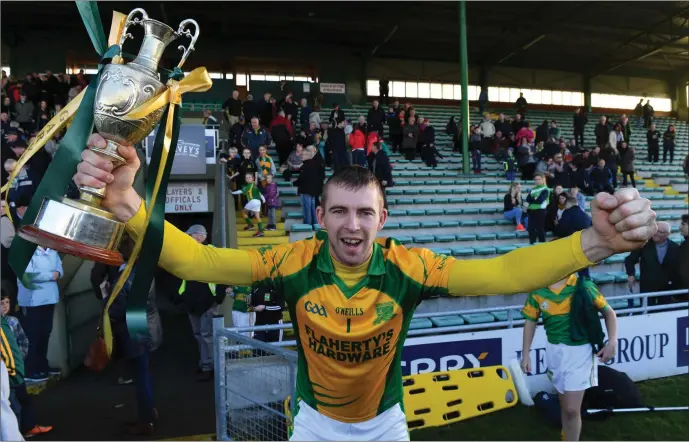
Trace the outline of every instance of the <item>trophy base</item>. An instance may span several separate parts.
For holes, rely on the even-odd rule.
[[[88,201],[64,198],[60,201],[45,198],[34,223],[20,228],[18,234],[25,240],[71,255],[109,265],[120,265],[124,262],[121,254],[117,251],[125,228],[124,224],[116,220],[111,213],[89,204]]]

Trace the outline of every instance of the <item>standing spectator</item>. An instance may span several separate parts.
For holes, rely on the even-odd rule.
[[[329,129],[327,142],[328,148],[332,154],[333,167],[335,172],[350,164],[347,155],[347,144],[344,129],[345,122],[341,121],[335,126]]]
[[[623,181],[622,185],[627,188],[627,177],[629,177],[632,185],[635,189],[635,167],[634,163],[635,159],[635,151],[632,146],[628,146],[626,142],[622,142],[619,150],[620,166],[621,171],[623,176]]]
[[[387,121],[390,141],[392,146],[392,151],[396,153],[399,150],[401,150],[400,146],[402,139],[402,131],[404,116],[404,111],[400,111],[393,114]]]
[[[435,158],[437,151],[435,147],[436,136],[435,129],[431,124],[429,118],[424,121],[426,125],[423,131],[420,133],[419,140],[421,144],[421,159],[430,167],[437,164]]]
[[[344,112],[340,109],[340,107],[338,103],[334,103],[333,105],[333,109],[330,114],[329,121],[329,126],[333,127],[338,125],[341,122],[345,121],[345,116]]]
[[[262,99],[258,103],[257,108],[260,121],[261,125],[265,127],[269,127],[271,122],[277,114],[277,112],[274,112],[274,101],[270,92],[265,92]],[[247,117],[245,113],[244,115],[250,122],[250,117]]]
[[[588,122],[588,119],[582,108],[578,108],[574,116],[573,121],[573,125],[575,141],[578,147],[581,149],[585,146],[584,141],[585,126]]]
[[[376,131],[382,138],[383,134],[383,127],[385,120],[385,113],[382,108],[380,108],[378,100],[374,100],[372,104],[372,108],[368,112],[366,120],[368,124],[367,128],[367,132]]]
[[[677,276],[674,271],[674,267],[678,261],[679,246],[668,238],[672,229],[667,222],[657,222],[658,229],[652,241],[648,241],[642,248],[631,252],[625,259],[625,265],[630,290],[632,290],[636,281],[635,272],[635,265],[640,262],[640,293],[673,290],[673,283],[677,282]],[[663,304],[670,301],[670,297],[651,297],[647,300],[649,305]]]
[[[242,114],[242,102],[239,98],[239,92],[236,90],[234,90],[231,95],[222,106],[224,115],[226,120],[229,124],[230,127],[234,126],[239,120],[239,118]]]
[[[506,180],[511,181],[515,181],[516,175],[518,169],[518,165],[517,160],[514,154],[514,150],[511,146],[507,150],[507,154],[503,163],[503,165],[505,170],[505,174]]]
[[[655,163],[659,161],[659,144],[660,136],[659,131],[656,130],[656,124],[651,124],[646,136],[647,140],[648,152],[648,161]]]
[[[652,124],[653,122],[654,110],[650,103],[650,102],[649,98],[643,106],[644,128],[649,128]]]
[[[69,103],[81,93],[82,89],[80,85],[77,84],[75,85],[69,89],[67,103]]]
[[[517,133],[512,130],[512,125],[505,119],[505,115],[500,112],[498,120],[494,124],[496,132],[501,132],[505,137],[509,137],[510,133]]]
[[[614,147],[609,144],[607,144],[605,148],[601,150],[600,158],[604,160],[608,169],[610,172],[611,179],[611,183],[613,190],[617,188],[617,179],[618,165],[620,161],[620,156],[618,150]],[[615,132],[610,133],[614,134]]]
[[[381,80],[379,80],[379,82],[380,102],[383,103],[387,104],[389,100],[389,79],[388,81],[385,77]]]
[[[550,232],[554,230],[558,217],[564,209],[565,200],[560,198],[564,195],[564,190],[562,186],[556,185],[549,197],[549,201],[546,209],[545,228],[546,232]]]
[[[483,118],[480,124],[480,131],[484,139],[489,138],[494,138],[496,131],[496,129],[488,113],[483,113]]]
[[[643,118],[643,99],[644,98],[640,99],[635,108],[633,112],[636,118],[636,123],[637,123],[636,127],[637,129],[641,129]]]
[[[537,144],[541,142],[547,142],[549,139],[549,130],[550,130],[547,119],[545,120],[536,128],[535,135],[535,143]]]
[[[521,140],[526,139],[530,145],[534,140],[534,132],[530,128],[530,123],[526,122],[523,127],[520,128],[515,134],[515,140],[517,145],[521,145]]]
[[[621,126],[619,123],[614,126],[614,130],[609,133],[608,143],[613,149],[617,149],[617,146],[624,140]]]
[[[481,87],[481,90],[479,96],[479,114],[484,115],[488,102],[488,95],[487,88],[485,87]]]
[[[294,127],[296,124],[298,117],[298,107],[296,103],[294,103],[292,94],[288,94],[285,99],[282,109],[285,111],[285,115],[290,121]]]
[[[278,160],[281,165],[285,164],[289,155],[292,150],[294,142],[293,139],[293,131],[292,126],[285,116],[284,111],[280,110],[277,117],[270,123],[270,131],[272,138],[275,142],[275,146],[278,154]]]
[[[208,109],[207,109],[203,111],[204,118],[202,123],[205,127],[207,129],[213,129],[218,128],[218,122],[215,116],[212,115],[212,111]]]
[[[232,320],[233,328],[244,328],[253,326],[252,321],[252,314],[250,309],[251,295],[251,286],[235,286],[226,288],[226,295],[233,298],[232,311]],[[239,332],[239,334],[250,337],[252,332]]]
[[[274,174],[269,174],[265,176],[266,182],[263,189],[263,193],[266,200],[267,213],[268,217],[268,222],[266,228],[267,231],[273,231],[277,229],[277,224],[276,211],[281,206],[279,198],[279,189],[277,185],[274,181]]]
[[[526,229],[522,222],[525,222],[528,226],[528,218],[524,217],[523,208],[524,204],[522,199],[521,190],[521,183],[513,181],[510,185],[509,191],[504,198],[504,204],[503,215],[506,220],[514,222],[516,226],[516,231],[525,231]]]
[[[251,309],[256,315],[255,325],[259,326],[283,324],[282,311],[284,304],[284,298],[281,291],[264,284],[256,287],[252,292],[250,298]],[[263,330],[254,332],[254,339],[264,342],[277,342],[282,341],[283,330]]]
[[[472,127],[472,133],[469,139],[469,147],[471,154],[472,163],[472,167],[474,174],[480,174],[481,172],[482,159],[481,144],[482,139],[480,132],[480,126],[476,126]]]
[[[224,300],[224,289],[221,297],[216,294],[217,288],[215,284],[197,281],[186,281],[182,280],[178,293],[182,298],[185,304],[193,333],[199,347],[199,360],[198,365],[199,381],[210,381],[213,376],[213,318],[218,306]],[[207,238],[207,232],[204,226],[196,224],[189,227],[186,232],[190,236],[198,243],[204,244]]]
[[[243,211],[243,215],[247,225],[244,229],[246,231],[253,229],[252,218],[257,222],[258,230],[253,236],[256,237],[264,237],[264,230],[260,215],[261,211],[261,201],[265,202],[265,198],[256,185],[254,185],[256,173],[246,173],[245,178],[246,185],[244,185],[241,189],[232,192],[233,195],[242,194],[248,202],[245,205]]]
[[[403,138],[401,147],[405,154],[405,158],[409,161],[411,161],[415,159],[417,144],[420,130],[418,125],[416,125],[416,116],[412,116],[408,119],[408,123],[403,127]]]
[[[383,189],[394,186],[392,175],[392,169],[389,158],[382,148],[382,141],[374,144],[371,153],[368,158],[369,168],[377,178]]]
[[[304,224],[308,224],[314,226],[318,225],[315,200],[321,196],[325,177],[325,167],[315,159],[316,154],[316,150],[314,146],[307,146],[302,152],[303,164],[299,177],[293,184],[298,187],[298,193],[300,196],[304,213]]]
[[[252,159],[256,159],[259,153],[258,151],[260,146],[267,146],[271,144],[271,139],[268,130],[260,125],[258,117],[255,116],[251,118],[251,127],[245,131],[242,137],[242,146],[250,150]]]
[[[631,135],[631,130],[629,122],[629,120],[626,116],[622,116],[618,124],[620,125],[622,134],[623,136],[623,140],[628,144],[629,144]]]
[[[517,150],[517,159],[521,174],[521,180],[532,180],[534,175],[536,164],[536,149],[534,145],[528,143],[528,139],[523,138]]]
[[[453,150],[455,152],[459,152],[461,147],[459,144],[460,142],[460,130],[455,120],[455,116],[451,116],[446,126],[446,131],[445,129],[446,134],[452,136]],[[401,114],[403,116],[404,111],[402,111]]]
[[[244,133],[247,129],[245,117],[242,115],[235,124],[231,126],[229,133],[229,138],[230,146],[234,147],[238,149],[241,147],[242,137]]]
[[[670,152],[670,163],[674,162],[674,153],[675,145],[676,131],[675,126],[671,124],[665,132],[663,136],[663,163],[667,162],[667,153]]]
[[[595,127],[594,132],[596,139],[596,145],[602,148],[609,140],[610,128],[607,122],[607,116],[601,116],[600,121]]]
[[[511,123],[511,130],[510,132],[516,135],[524,126],[525,128],[527,123],[526,123],[523,118],[522,114],[517,114],[516,113],[515,118]]]
[[[252,95],[248,94],[246,100],[242,104],[242,109],[245,119],[251,121],[259,116],[260,112],[259,106],[257,104],[254,100]],[[267,121],[271,121],[272,117],[272,111],[271,116]]]
[[[300,101],[300,106],[301,108],[299,116],[300,126],[303,127],[310,127],[310,119],[312,111],[311,107],[309,106],[306,98],[302,98]]]
[[[527,198],[528,210],[528,228],[530,244],[534,244],[538,241],[545,242],[545,231],[546,209],[549,202],[550,190],[545,183],[545,176],[542,174],[534,174],[535,187],[529,191]]]
[[[276,167],[274,162],[271,157],[267,153],[267,146],[259,146],[259,156],[256,160],[256,164],[259,177],[259,184],[262,189],[265,185],[267,175],[276,175]]]
[[[366,146],[366,122],[362,123],[364,117],[360,115],[360,122],[354,129],[349,138],[349,144],[351,148],[352,156],[352,164],[357,164],[363,167],[366,167],[366,152],[365,154]]]
[[[35,123],[34,119],[35,109],[33,102],[27,100],[26,92],[21,91],[19,101],[15,104],[16,120],[24,131],[25,134],[29,134],[33,131]]]
[[[526,116],[527,109],[527,105],[528,105],[527,101],[524,97],[522,92],[520,92],[520,95],[515,104],[517,112],[523,116]]]
[[[35,119],[36,123],[35,132],[37,133],[45,127],[52,117],[46,101],[41,101],[39,104],[39,108],[37,109]]]
[[[59,300],[59,290],[57,282],[63,275],[62,262],[56,251],[38,245],[26,269],[24,281],[18,280],[18,303],[23,312],[22,325],[29,339],[30,344],[26,362],[26,383],[38,382],[47,380],[49,375],[61,375],[61,370],[49,367],[47,353],[50,335],[52,330],[54,309]]]
[[[592,183],[593,193],[606,192],[611,194],[615,193],[612,184],[612,175],[610,171],[606,166],[606,161],[602,158],[598,160],[598,167],[594,168],[590,174]]]

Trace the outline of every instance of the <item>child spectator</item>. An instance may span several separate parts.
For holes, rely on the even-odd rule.
[[[241,190],[233,191],[232,194],[243,194],[248,201],[244,208],[243,212],[247,225],[244,229],[246,231],[253,229],[252,218],[256,220],[258,227],[258,232],[252,236],[257,237],[263,237],[264,235],[263,222],[262,224],[260,215],[261,207],[261,201],[266,202],[264,197],[254,183],[254,175],[248,172],[245,176],[245,181],[246,183]],[[246,148],[245,152],[249,150]]]
[[[521,192],[521,186],[519,182],[513,182],[510,185],[509,191],[504,198],[504,207],[503,214],[505,219],[515,223],[517,231],[525,231],[526,229],[522,223],[523,215],[523,208],[522,210],[523,202]]]
[[[505,160],[503,164],[505,171],[506,180],[510,181],[514,181],[516,177],[517,169],[517,161],[514,155],[514,150],[510,146],[507,150],[507,155]]]
[[[276,230],[276,226],[277,222],[276,217],[276,211],[280,206],[279,193],[279,189],[277,185],[273,180],[275,179],[272,174],[266,175],[266,183],[263,188],[263,191],[266,203],[268,219],[268,223],[265,230],[272,231]]]
[[[276,170],[275,164],[270,156],[267,155],[267,150],[266,146],[259,146],[259,156],[256,161],[257,168],[260,179],[260,184],[263,189],[266,183],[266,176],[270,174],[275,176]]]
[[[27,391],[24,379],[24,358],[28,355],[29,342],[18,320],[8,314],[10,310],[10,298],[3,295],[0,301],[1,324],[0,329],[0,355],[8,370],[10,389],[10,403],[13,411],[18,421],[21,433],[27,438],[46,433],[52,430],[52,426],[40,426],[36,424],[33,406],[31,398]]]
[[[352,154],[352,164],[356,164],[365,167],[366,163],[366,155],[365,151],[366,147],[366,136],[364,131],[362,131],[361,125],[357,125],[349,137],[349,144],[351,148]]]
[[[251,150],[245,147],[242,152],[243,156],[240,163],[238,172],[240,173],[237,177],[237,190],[242,189],[246,184],[246,180],[245,178],[247,175],[251,175],[255,178],[253,182],[257,181],[258,177],[258,170],[255,162],[251,158]]]
[[[227,288],[226,293],[233,298],[232,311],[232,317],[233,327],[237,328],[240,327],[251,327],[251,315],[249,305],[250,301],[251,287],[247,286],[235,286],[232,288]],[[250,332],[240,332],[241,335],[250,336]]]
[[[528,209],[528,228],[530,244],[535,244],[537,240],[541,242],[545,242],[545,232],[546,210],[549,200],[550,190],[545,183],[545,175],[538,173],[534,175],[535,188],[531,189],[527,197]]]
[[[318,222],[316,214],[316,199],[321,196],[323,189],[323,184],[325,177],[325,168],[323,164],[316,159],[316,148],[312,146],[308,146],[302,153],[302,157],[304,161],[299,177],[293,184],[298,187],[298,193],[300,197],[304,214],[304,223],[315,226]],[[365,155],[363,160],[366,161]]]
[[[256,320],[254,325],[258,326],[282,324],[282,310],[284,303],[284,298],[280,290],[274,289],[267,285],[260,285],[255,288],[251,294],[251,309],[255,314]],[[283,330],[263,330],[255,332],[254,338],[260,341],[267,342],[276,342],[282,340]]]

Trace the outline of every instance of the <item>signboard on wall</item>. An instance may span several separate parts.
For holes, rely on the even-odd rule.
[[[207,140],[206,130],[204,125],[185,124],[180,127],[180,131],[176,148],[175,156],[171,170],[171,175],[197,175],[206,173],[206,169],[207,143],[213,141]],[[146,139],[146,154],[147,164],[150,164],[151,156],[156,134],[158,129],[156,128]]]
[[[168,183],[165,206],[165,213],[191,213],[208,212],[208,193],[207,182],[203,181],[195,182],[179,182],[173,181]]]
[[[616,356],[605,365],[625,373],[634,381],[638,381],[686,374],[689,363],[689,324],[686,310],[664,312],[628,317],[618,317],[618,346]],[[516,328],[408,338],[405,342],[401,364],[403,375],[500,365],[507,365],[511,359],[521,360],[523,327]],[[540,391],[555,392],[547,376],[547,340],[543,326],[538,326],[530,351],[532,373],[526,378],[530,393],[535,394]]]
[[[345,84],[341,83],[320,83],[320,92],[324,94],[345,94]]]

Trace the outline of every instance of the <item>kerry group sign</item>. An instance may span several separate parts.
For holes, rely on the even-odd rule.
[[[204,125],[185,124],[181,125],[174,159],[171,170],[171,175],[202,175],[206,173],[206,163],[207,149],[206,130]],[[146,138],[146,147],[147,163],[150,163],[151,156],[157,129]]]

